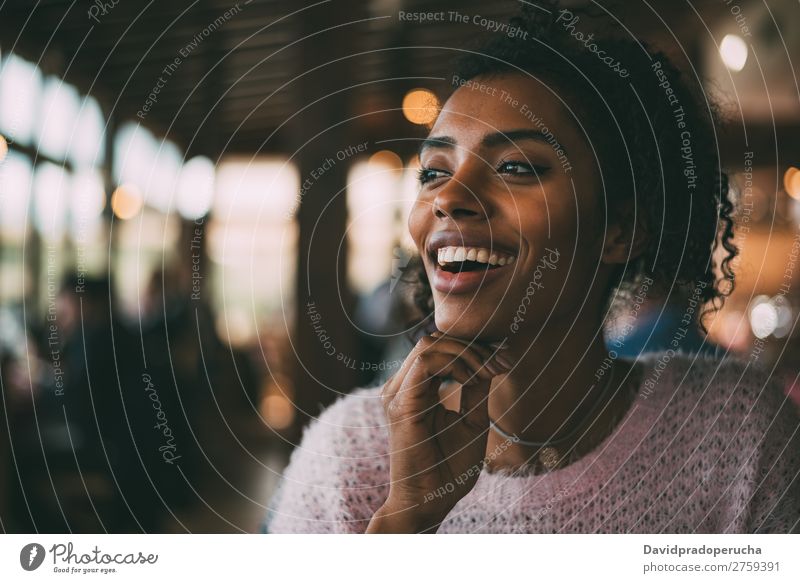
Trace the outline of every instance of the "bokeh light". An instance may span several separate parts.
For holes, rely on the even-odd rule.
[[[215,167],[211,160],[201,155],[186,162],[181,171],[178,185],[177,200],[176,206],[179,213],[185,218],[192,220],[200,218],[209,212],[213,200],[215,180]]]
[[[764,302],[752,308],[751,313],[751,325],[754,335],[758,338],[763,339],[773,333],[777,325],[777,313],[772,303]]]
[[[410,122],[420,125],[426,125],[430,124],[435,120],[440,108],[440,104],[437,98],[430,90],[424,89],[413,89],[406,94],[402,103],[403,114]]]
[[[800,169],[792,166],[787,169],[783,178],[784,187],[788,195],[797,200],[800,200]]]
[[[735,72],[741,71],[744,67],[748,57],[748,49],[744,40],[739,36],[732,34],[728,34],[723,38],[719,49],[721,58],[728,69]]]
[[[291,402],[284,395],[274,394],[263,396],[261,401],[260,410],[261,415],[267,425],[277,430],[287,429],[294,420],[295,412]]]
[[[373,165],[383,166],[390,169],[400,171],[403,167],[403,163],[400,156],[390,150],[381,150],[372,155],[367,162]]]
[[[116,217],[122,220],[127,220],[136,216],[140,211],[143,205],[143,198],[141,192],[137,186],[129,182],[118,187],[112,195],[111,202],[111,207]]]

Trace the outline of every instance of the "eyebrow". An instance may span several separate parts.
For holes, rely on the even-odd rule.
[[[518,141],[529,140],[536,141],[550,145],[554,142],[566,153],[564,146],[559,142],[555,136],[550,132],[550,139],[543,133],[539,131],[525,128],[515,129],[502,132],[495,132],[485,135],[480,142],[483,147],[490,148]],[[430,137],[422,141],[418,150],[418,155],[421,155],[424,150],[429,148],[446,149],[450,150],[456,148],[457,142],[453,137],[447,136]]]
[[[424,150],[433,148],[438,149],[454,149],[457,143],[455,139],[448,136],[444,136],[440,137],[430,137],[423,140],[420,145],[417,152],[418,156],[421,155]]]

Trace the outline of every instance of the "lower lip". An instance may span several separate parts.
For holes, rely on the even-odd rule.
[[[509,273],[514,264],[506,265],[491,269],[460,272],[450,272],[443,270],[437,263],[435,270],[432,285],[439,292],[451,294],[465,294],[474,292],[483,287],[501,278],[504,274]]]

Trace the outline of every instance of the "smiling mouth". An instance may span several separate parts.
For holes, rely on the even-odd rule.
[[[479,247],[466,247],[448,246],[437,249],[437,264],[444,271],[452,273],[475,271],[486,271],[512,264],[516,258],[512,255]]]

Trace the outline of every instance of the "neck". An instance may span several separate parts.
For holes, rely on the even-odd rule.
[[[528,441],[546,441],[566,435],[575,425],[581,422],[604,391],[610,374],[610,366],[620,367],[620,363],[610,360],[599,325],[590,323],[577,324],[566,338],[554,330],[538,329],[537,339],[509,338],[507,350],[500,351],[515,361],[513,372],[494,378],[489,401],[489,416],[504,430]],[[602,406],[592,415],[599,417]]]

